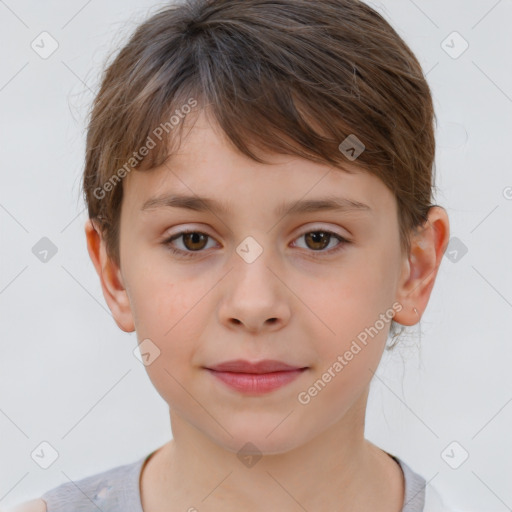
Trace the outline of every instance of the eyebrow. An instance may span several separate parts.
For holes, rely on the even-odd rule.
[[[304,200],[287,202],[283,203],[276,208],[275,213],[278,216],[324,211],[335,211],[339,212],[356,211],[363,211],[372,212],[372,208],[366,204],[348,198],[329,196],[316,199]],[[171,194],[150,198],[142,206],[141,211],[145,211],[163,208],[181,208],[200,212],[211,211],[217,213],[228,214],[230,210],[229,206],[225,203],[210,198],[204,197]]]

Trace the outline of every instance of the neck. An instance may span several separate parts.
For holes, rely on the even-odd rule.
[[[200,510],[205,506],[211,511],[300,510],[349,510],[353,511],[374,510],[397,512],[402,509],[404,489],[403,475],[399,466],[384,452],[364,438],[364,409],[355,407],[338,422],[307,442],[280,453],[264,454],[247,453],[246,457],[215,442],[176,413],[171,413],[173,440],[163,447],[158,463],[151,477],[147,476],[146,510],[161,508],[176,503],[176,510]]]

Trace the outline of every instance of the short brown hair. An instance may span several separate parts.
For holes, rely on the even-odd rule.
[[[181,134],[184,123],[178,123],[175,131],[169,119],[194,101],[199,103],[199,110],[207,106],[219,125],[237,149],[260,163],[266,163],[255,150],[294,155],[340,168],[348,161],[339,146],[348,136],[355,135],[366,147],[353,164],[380,178],[397,198],[402,252],[410,253],[410,233],[426,221],[432,198],[435,149],[434,122],[435,118],[431,93],[419,63],[412,51],[386,20],[369,5],[356,0],[185,0],[166,6],[141,24],[105,71],[100,88],[92,107],[87,136],[83,191],[89,215],[101,227],[109,256],[120,266],[119,241],[120,212],[123,193],[122,177],[132,169],[142,171],[163,163],[170,154],[174,135]],[[132,156],[146,145],[151,138],[155,146],[136,159]],[[167,127],[165,138],[150,137],[158,126]]]

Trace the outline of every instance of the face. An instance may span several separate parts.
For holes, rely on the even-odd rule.
[[[200,117],[171,161],[150,171],[136,171],[125,177],[120,233],[121,274],[139,343],[146,339],[159,354],[146,368],[151,381],[174,413],[224,448],[237,452],[248,440],[265,453],[281,453],[306,443],[330,427],[343,424],[362,403],[385,346],[403,265],[400,249],[396,198],[378,178],[361,171],[353,174],[291,156],[273,156],[271,165],[259,164],[236,152],[205,117]],[[254,362],[265,359],[277,360],[301,369],[289,383],[266,392],[236,390],[206,369],[237,358]],[[366,207],[330,209],[297,209],[285,214],[288,207],[327,198],[360,203]],[[168,196],[190,196],[203,199],[207,207],[193,209],[169,203]]]

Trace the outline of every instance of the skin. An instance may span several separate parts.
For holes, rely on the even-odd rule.
[[[426,307],[449,236],[449,222],[444,208],[432,207],[423,230],[413,240],[410,255],[401,254],[396,198],[379,179],[361,170],[354,174],[289,155],[272,155],[272,165],[259,164],[238,153],[225,138],[219,128],[202,113],[172,160],[148,172],[132,172],[125,178],[120,227],[120,267],[107,257],[104,239],[90,220],[85,227],[89,253],[101,281],[104,296],[118,326],[127,333],[136,330],[139,342],[148,338],[160,349],[160,356],[145,368],[153,384],[169,406],[173,440],[158,449],[143,468],[141,483],[142,504],[145,511],[160,510],[245,511],[317,511],[338,510],[399,512],[403,507],[404,485],[402,470],[390,456],[364,438],[365,413],[370,382],[382,356],[390,326],[389,321],[307,405],[299,403],[297,394],[308,389],[349,347],[360,332],[374,324],[396,301],[403,307],[393,318],[402,325],[416,325]],[[244,395],[225,386],[202,367],[237,358],[249,360],[276,359],[308,369],[288,385],[261,396]],[[273,210],[284,201],[318,198],[332,193],[368,204],[373,211],[323,212],[276,216]],[[208,197],[227,203],[229,214],[168,208],[140,211],[148,198],[171,192]],[[186,228],[209,236],[202,242],[179,237],[172,242],[175,248],[194,253],[190,259],[173,255],[164,241]],[[264,250],[250,265],[235,250],[247,236],[252,236]],[[242,464],[236,453],[249,441],[264,455],[252,468]],[[326,239],[327,248],[303,235],[328,230],[353,242],[333,253],[340,242],[333,236]],[[355,171],[355,161],[346,166]]]

